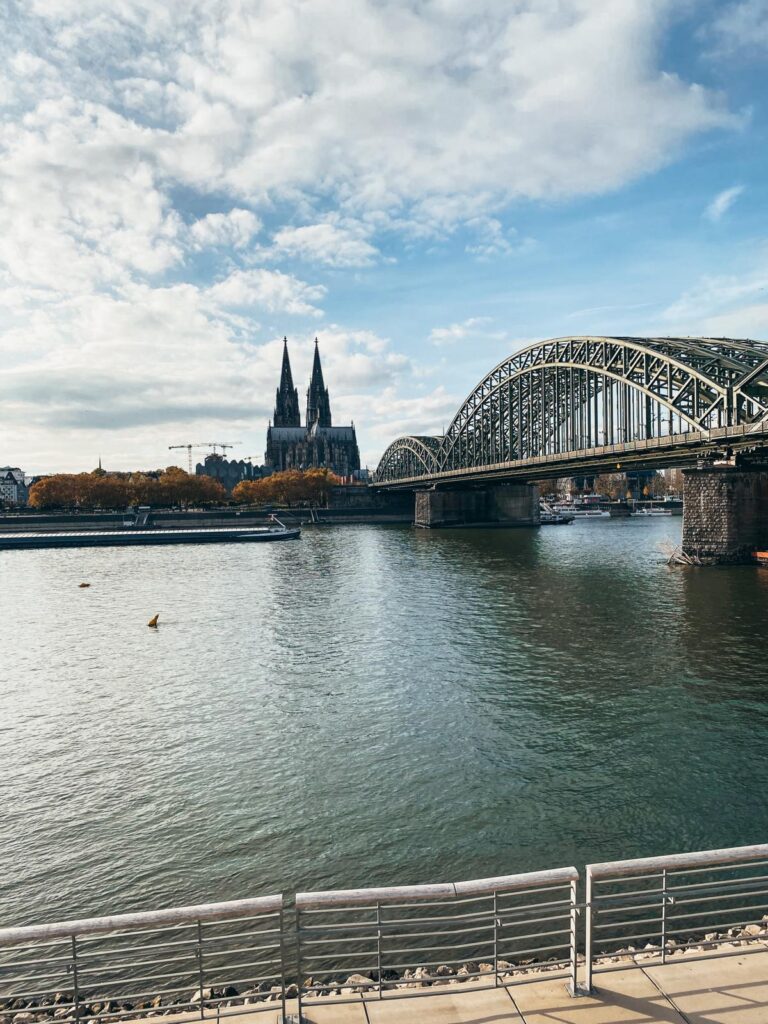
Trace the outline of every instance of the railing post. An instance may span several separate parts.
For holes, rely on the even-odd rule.
[[[285,954],[284,919],[284,907],[282,902],[278,913],[279,935],[280,967],[282,1017],[286,1018],[286,979],[285,964],[286,958]],[[301,986],[302,980],[297,965],[298,981],[297,987],[299,1007],[299,1018],[300,1020],[301,998]]]
[[[197,919],[197,946],[196,953],[198,961],[198,972],[200,1005],[200,1014],[201,1020],[205,1018],[204,983],[203,950],[202,929],[201,919]]]
[[[81,1015],[80,999],[78,979],[76,938],[74,934],[71,937],[72,968],[73,988],[73,1008],[75,1020],[78,1021]]]
[[[588,867],[586,878],[585,903],[585,967],[584,994],[591,995],[593,991],[592,984],[593,962],[593,891],[592,876]]]
[[[498,954],[498,932],[499,928],[498,909],[498,893],[494,889],[493,898],[493,920],[494,924],[493,931],[493,950],[495,987],[498,987],[499,983]]]
[[[302,1022],[303,990],[303,980],[301,956],[301,932],[300,907],[296,900],[294,913],[296,946],[297,993],[297,1004],[299,1022]],[[285,989],[283,992],[283,1018],[285,1021],[286,1016],[285,999]]]
[[[577,968],[577,918],[578,914],[577,901],[577,882],[574,878],[570,884],[570,968],[571,974],[570,989],[572,995],[578,995]]]
[[[665,867],[662,871],[661,893],[662,897],[661,920],[661,957],[662,965],[666,963],[666,917],[667,899],[666,895],[667,881],[667,871]]]
[[[377,965],[378,977],[379,999],[383,999],[383,984],[382,961],[382,931],[381,926],[382,922],[381,913],[381,903],[377,899],[376,906],[377,945]]]

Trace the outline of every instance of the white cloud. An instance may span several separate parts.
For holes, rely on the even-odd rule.
[[[704,276],[690,289],[664,311],[662,315],[665,320],[687,326],[684,330],[684,334],[691,334],[700,328],[694,326],[723,311],[738,309],[746,301],[750,304],[758,297],[768,292],[768,267],[762,267],[749,275],[742,277],[736,275]]]
[[[437,386],[432,391],[405,397],[391,388],[384,389],[375,408],[371,410],[371,416],[367,428],[368,445],[365,462],[374,469],[387,446],[398,437],[406,435],[440,435],[452,420],[460,405],[461,399],[441,386]]]
[[[249,210],[235,208],[226,213],[211,213],[193,223],[189,228],[195,249],[204,249],[210,246],[223,246],[230,245],[237,249],[244,249],[261,228],[261,220]]]
[[[750,50],[768,47],[768,0],[739,0],[739,2],[726,4],[712,24],[709,34],[714,37],[718,51],[729,54],[739,50]]]
[[[164,131],[155,129],[152,150],[165,173],[196,187],[225,189],[238,196],[328,196],[349,209],[402,211],[402,205],[481,195],[488,210],[514,196],[561,196],[611,189],[668,161],[692,133],[734,124],[716,95],[656,67],[657,37],[675,5],[672,0],[562,0],[531,0],[524,7],[480,0],[470,6],[449,0],[415,7],[405,0],[377,3],[372,0],[264,0],[242,4],[226,0],[217,5],[171,0],[160,9],[144,0],[121,0],[119,7],[39,0],[28,34],[40,29],[59,33],[57,59],[67,86],[108,92],[110,79],[83,80],[81,50],[98,53],[113,64],[111,89],[122,99],[128,89],[137,118],[145,102],[149,118],[161,117]]]
[[[733,186],[722,191],[716,195],[706,208],[704,212],[704,216],[713,223],[720,221],[725,214],[734,204],[744,190],[744,186]]]
[[[472,317],[461,322],[457,322],[445,327],[436,327],[431,330],[429,340],[433,345],[440,346],[451,344],[464,340],[468,337],[477,335],[480,329],[492,322],[490,317]]]
[[[327,222],[298,227],[284,227],[274,235],[272,256],[305,260],[309,262],[325,264],[332,267],[359,267],[372,265],[377,256],[377,250],[364,236],[361,231]]]
[[[505,232],[501,222],[496,218],[484,216],[471,219],[467,221],[467,227],[475,233],[475,239],[465,247],[467,252],[484,259],[529,251],[535,244],[534,239],[528,238],[515,242],[509,237],[517,235],[514,229],[509,229]]]
[[[263,269],[233,271],[229,276],[207,289],[206,296],[214,305],[227,308],[262,309],[269,312],[318,317],[322,315],[322,310],[315,306],[314,302],[322,299],[326,292],[325,286],[310,285],[289,274]]]

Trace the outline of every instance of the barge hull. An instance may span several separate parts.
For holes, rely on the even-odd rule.
[[[279,541],[297,539],[301,532],[299,528],[280,531],[234,528],[222,529],[110,531],[92,531],[76,533],[33,533],[0,535],[0,550],[56,548],[102,547],[173,544],[230,543],[246,543]]]

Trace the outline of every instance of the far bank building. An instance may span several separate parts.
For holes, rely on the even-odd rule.
[[[273,421],[268,428],[265,465],[275,471],[291,469],[327,468],[341,477],[350,477],[361,468],[354,424],[347,426],[333,426],[328,391],[324,384],[318,344],[316,338],[312,372],[307,397],[305,426],[301,425],[298,390],[294,388],[286,338],[284,344],[280,384],[277,390]]]

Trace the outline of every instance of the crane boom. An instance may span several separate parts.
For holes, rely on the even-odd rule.
[[[224,454],[227,448],[231,448],[242,442],[201,442],[197,443],[187,443],[172,445],[168,446],[169,450],[180,449],[187,449],[188,469],[189,475],[192,475],[192,450],[196,448],[208,448],[212,449],[213,454],[217,454],[217,448],[220,448]]]

